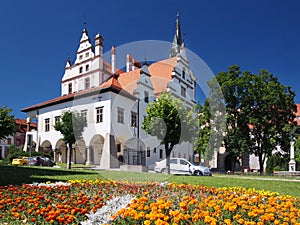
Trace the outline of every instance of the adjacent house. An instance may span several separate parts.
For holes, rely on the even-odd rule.
[[[20,147],[24,145],[25,144],[26,134],[27,131],[31,131],[36,130],[36,123],[32,123],[32,121],[29,125],[25,119],[15,119],[15,122],[17,126],[17,129],[15,134],[8,137],[7,139],[3,140],[0,141],[0,158],[4,158],[8,155],[9,151],[9,147],[12,145],[15,145],[16,147]]]

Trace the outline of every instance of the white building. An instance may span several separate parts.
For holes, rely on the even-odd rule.
[[[161,92],[168,91],[191,106],[195,104],[195,95],[196,79],[189,67],[189,63],[185,53],[185,47],[181,37],[179,16],[176,21],[176,31],[169,58],[149,65],[141,63],[130,55],[126,56],[126,72],[116,68],[117,51],[112,46],[111,64],[103,60],[103,37],[98,33],[95,37],[93,45],[86,29],[84,28],[74,63],[67,61],[61,83],[61,96],[23,109],[28,115],[28,122],[36,119],[38,124],[36,131],[26,133],[31,134],[36,145],[36,151],[54,151],[55,161],[66,162],[66,147],[61,134],[53,128],[54,124],[66,110],[74,110],[81,113],[87,120],[87,126],[84,131],[81,140],[77,140],[73,150],[72,159],[74,163],[82,163],[99,165],[103,168],[119,167],[119,163],[132,164],[153,165],[155,161],[165,158],[165,151],[156,138],[146,134],[141,128],[142,122],[145,115],[145,110],[149,103],[154,100]],[[174,149],[173,156],[191,159],[193,152],[192,144],[183,143]],[[137,142],[137,137],[142,142]]]

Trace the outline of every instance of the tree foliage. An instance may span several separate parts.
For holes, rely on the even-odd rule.
[[[226,151],[230,152],[234,160],[240,159],[244,152],[258,156],[260,167],[260,173],[263,173],[263,166],[266,158],[272,155],[272,152],[278,144],[284,152],[289,150],[289,139],[291,128],[293,122],[295,109],[294,98],[295,94],[290,88],[283,85],[278,81],[277,77],[265,70],[260,70],[257,74],[253,74],[247,71],[241,72],[239,66],[235,65],[230,67],[227,72],[220,72],[216,77],[221,87],[224,97],[226,109],[227,124],[227,128],[224,134],[224,143]]]
[[[6,106],[2,106],[1,108],[0,106],[0,140],[5,139],[9,136],[15,134],[17,128],[13,114],[11,114],[12,110],[12,109],[7,108]]]
[[[87,124],[85,118],[76,112],[66,111],[62,116],[60,121],[57,122],[54,127],[56,131],[60,131],[63,136],[63,139],[67,145],[67,169],[71,169],[72,146],[75,142],[81,138],[82,134],[83,131]]]
[[[179,99],[172,97],[170,93],[162,93],[157,101],[151,102],[146,110],[146,116],[143,122],[143,129],[149,134],[157,137],[161,144],[163,144],[165,148],[167,165],[167,172],[170,173],[170,155],[172,150],[174,146],[183,142],[192,142],[195,135],[197,122],[192,110],[188,109]]]

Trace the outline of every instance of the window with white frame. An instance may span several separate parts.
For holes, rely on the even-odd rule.
[[[81,110],[80,114],[82,118],[86,121],[87,121],[87,110]]]
[[[135,112],[131,112],[131,126],[133,127],[137,127],[138,123],[137,125],[137,113]]]
[[[59,121],[60,123],[61,117],[61,116],[55,116],[55,123],[56,125]]]
[[[100,123],[103,122],[103,107],[100,107],[96,108],[96,123]]]
[[[50,118],[46,118],[45,121],[45,130],[46,132],[50,131]]]
[[[119,108],[118,106],[117,111],[117,122],[120,123],[124,124],[124,109],[123,108]]]
[[[160,149],[159,156],[160,159],[164,158],[163,157],[163,149]]]

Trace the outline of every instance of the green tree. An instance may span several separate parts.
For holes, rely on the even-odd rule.
[[[208,100],[206,100],[202,106],[200,103],[196,106],[198,113],[199,130],[198,133],[199,133],[199,137],[195,140],[194,146],[194,150],[199,154],[200,158],[208,159],[209,157],[207,151],[209,144],[210,135],[211,131],[211,117]]]
[[[62,116],[61,121],[59,121],[54,125],[55,130],[60,131],[63,136],[63,139],[67,145],[67,169],[71,169],[72,146],[82,135],[82,133],[87,124],[85,119],[79,114],[75,112],[67,111]]]
[[[242,100],[244,103],[244,112],[247,117],[247,122],[251,127],[250,131],[251,143],[252,141],[250,152],[258,156],[260,167],[260,173],[263,174],[263,166],[267,157],[271,156],[274,149],[279,145],[283,151],[288,153],[290,148],[290,138],[292,126],[294,122],[296,107],[294,103],[295,92],[292,91],[290,87],[282,85],[274,75],[265,70],[260,70],[258,74],[252,74],[246,87]]]
[[[151,102],[146,110],[146,116],[143,122],[143,129],[149,134],[158,138],[165,148],[166,158],[166,165],[167,173],[170,174],[170,157],[172,150],[174,146],[183,142],[193,142],[193,138],[196,131],[196,127],[197,123],[196,118],[193,114],[193,110],[189,109],[177,98],[172,97],[170,93],[164,93],[155,101]]]
[[[17,127],[15,121],[14,116],[12,113],[11,115],[12,109],[7,108],[6,106],[2,106],[1,108],[0,106],[0,140],[5,139],[10,135],[11,135],[15,134],[16,130]]]
[[[244,152],[258,156],[260,167],[260,173],[263,173],[263,166],[266,158],[272,155],[272,151],[280,144],[282,150],[288,151],[289,147],[289,138],[294,117],[295,108],[294,99],[295,93],[288,87],[281,84],[275,76],[265,70],[260,70],[258,74],[253,74],[246,71],[241,73],[239,65],[230,66],[228,71],[219,73],[216,77],[221,87],[224,97],[226,107],[227,123],[227,128],[224,134],[224,143],[226,151],[231,153],[235,160],[241,157]]]
[[[196,108],[198,112],[198,120],[199,124],[198,137],[195,141],[195,149],[203,159],[207,160],[211,160],[215,152],[218,152],[222,145],[224,132],[226,131],[226,113],[225,102],[223,94],[219,84],[215,76],[211,81],[208,82],[210,89],[209,95],[205,101],[203,105],[198,104]]]
[[[245,118],[246,114],[244,113],[242,108],[243,106],[242,99],[244,88],[244,83],[247,78],[248,73],[246,71],[243,75],[238,65],[234,65],[229,68],[227,72],[220,72],[216,77],[216,81],[210,81],[209,84],[210,88],[217,80],[221,88],[222,93],[223,93],[226,117],[226,125],[223,133],[224,139],[223,143],[226,151],[229,152],[233,162],[231,169],[234,173],[236,162],[242,158],[244,152],[246,152],[249,146],[250,137],[249,136],[249,128],[247,122]],[[213,96],[214,101],[218,101],[219,97],[214,95]]]

